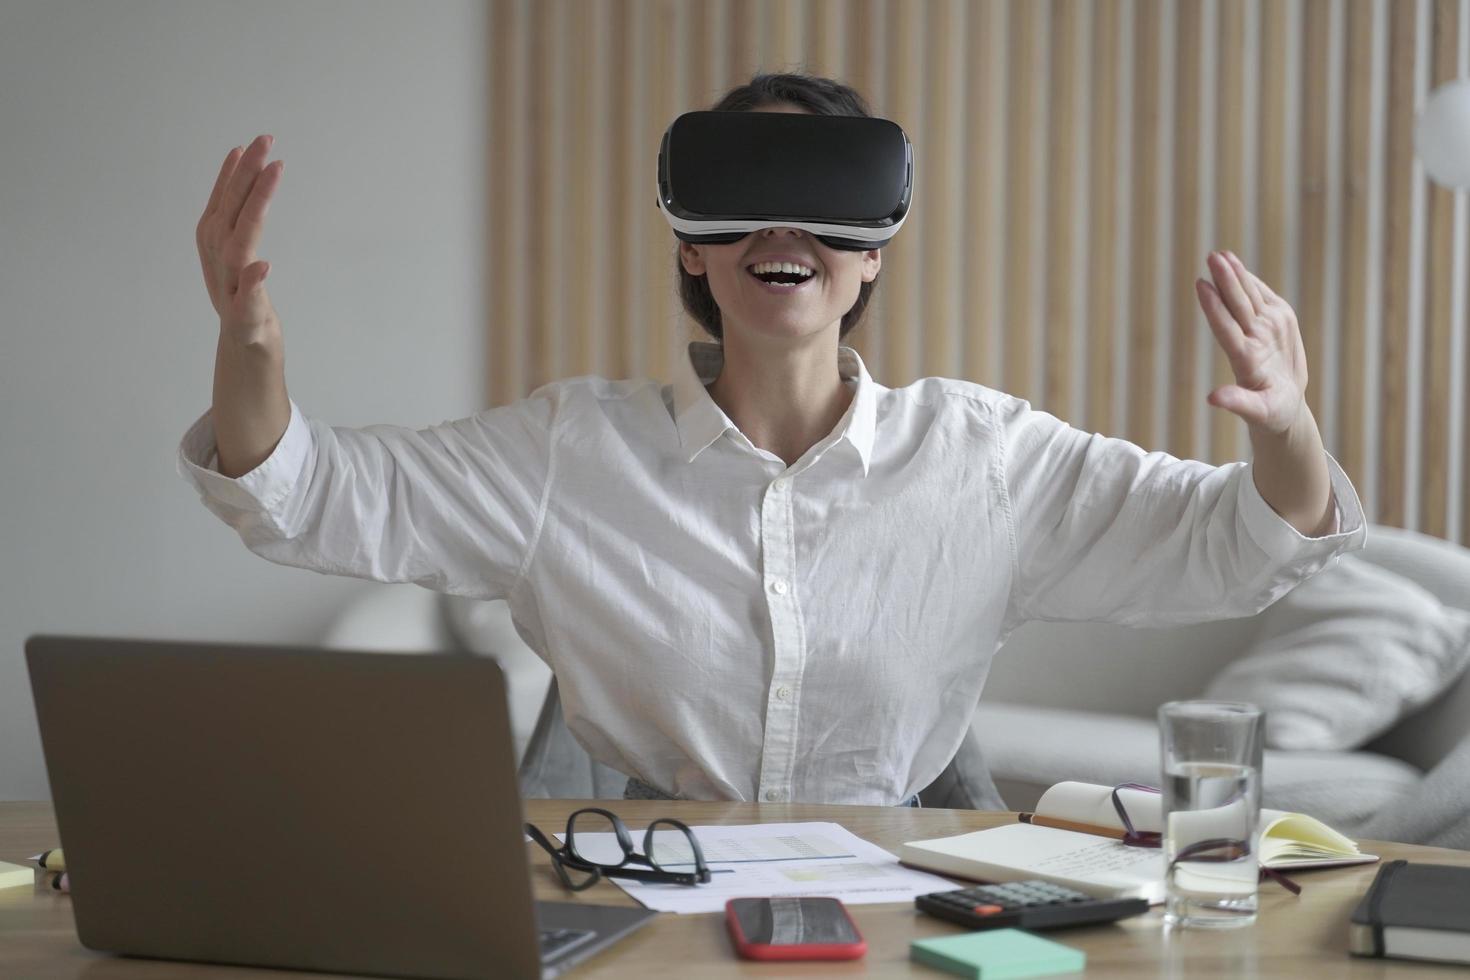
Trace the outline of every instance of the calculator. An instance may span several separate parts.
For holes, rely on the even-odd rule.
[[[979,885],[967,888],[919,895],[914,900],[919,910],[976,930],[1010,927],[1026,929],[1045,929],[1108,922],[1147,912],[1150,904],[1143,898],[1097,898],[1076,890],[1041,880],[1027,880],[1010,883]]]

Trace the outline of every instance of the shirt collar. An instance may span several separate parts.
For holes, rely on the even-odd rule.
[[[674,405],[676,426],[686,460],[691,463],[728,430],[737,428],[709,395],[705,386],[715,380],[723,364],[723,349],[719,344],[694,340],[688,346],[688,356],[678,360],[674,382]],[[875,386],[861,358],[853,348],[840,346],[838,350],[839,375],[844,381],[856,380],[856,391],[847,412],[838,424],[841,434],[856,450],[861,460],[864,475],[868,474],[875,436],[876,400]]]

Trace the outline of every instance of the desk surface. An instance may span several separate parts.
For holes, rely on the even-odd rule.
[[[1264,977],[1468,976],[1465,970],[1416,963],[1354,959],[1345,954],[1349,913],[1377,871],[1374,865],[1300,873],[1303,895],[1295,898],[1276,885],[1262,885],[1260,918],[1254,926],[1229,932],[1162,933],[1159,909],[1122,923],[1060,931],[1052,937],[1087,951],[1089,977],[1187,976]],[[735,959],[720,915],[665,915],[572,971],[573,980],[634,976],[641,979],[737,976],[916,976],[936,980],[946,974],[908,962],[908,943],[915,937],[954,933],[957,928],[916,913],[910,905],[855,905],[849,908],[870,946],[866,959],[850,963],[758,964]],[[256,970],[120,958],[92,952],[77,944],[68,896],[20,888],[0,891],[0,976],[32,980],[142,978],[322,978],[324,974]],[[976,811],[835,806],[621,801],[614,808],[634,828],[658,816],[677,816],[692,825],[825,820],[838,822],[856,834],[894,852],[903,841],[949,835],[994,826],[1015,818],[1011,815]],[[0,803],[0,860],[19,861],[58,842],[51,807],[42,803]],[[604,882],[581,894],[568,894],[558,883],[543,852],[530,845],[537,898],[615,904],[635,904],[620,889]],[[1470,852],[1365,841],[1365,850],[1382,856],[1470,866]],[[526,818],[548,829],[562,825],[566,815],[586,801],[528,800]]]

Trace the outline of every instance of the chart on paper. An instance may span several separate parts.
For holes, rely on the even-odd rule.
[[[828,837],[818,833],[775,834],[746,837],[699,833],[697,838],[707,864],[742,864],[851,858],[855,855]],[[693,863],[693,856],[685,839],[670,834],[668,843],[661,845],[657,858],[661,866]],[[721,828],[699,828],[704,831],[717,831]]]
[[[916,895],[955,887],[945,878],[901,866],[895,856],[834,823],[810,823],[692,827],[708,867],[718,872],[711,883],[693,886],[645,883],[615,878],[611,880],[650,909],[687,913],[722,911],[727,898],[741,896],[778,896],[831,895],[851,904],[911,901]],[[693,861],[686,843],[679,845],[683,853],[662,849],[656,858],[663,867]]]

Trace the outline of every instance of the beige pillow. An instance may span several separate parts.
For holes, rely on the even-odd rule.
[[[1253,702],[1266,710],[1266,747],[1293,750],[1345,750],[1360,747],[1439,694],[1457,678],[1470,659],[1470,612],[1446,606],[1418,584],[1354,556],[1345,556],[1296,588],[1261,615],[1262,625],[1251,647],[1210,682],[1205,697]]]

